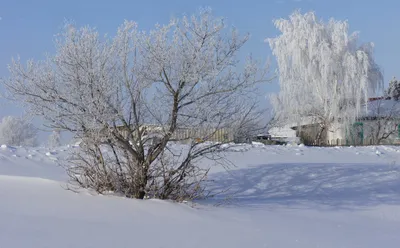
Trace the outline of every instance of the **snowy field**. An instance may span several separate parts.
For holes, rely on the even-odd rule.
[[[400,247],[400,147],[381,146],[373,147],[348,147],[314,148],[299,146],[281,146],[239,145],[225,155],[237,165],[229,173],[218,167],[212,169],[211,177],[216,180],[212,186],[215,190],[230,188],[227,192],[218,195],[215,199],[199,202],[194,206],[155,200],[140,201],[110,196],[95,195],[85,191],[78,194],[63,189],[67,178],[63,170],[56,165],[56,161],[64,158],[69,149],[77,148],[61,147],[51,152],[44,148],[31,149],[6,147],[0,148],[0,247],[32,247],[36,248],[51,247],[93,247],[97,248],[120,247],[170,248],[212,247],[219,248],[247,247],[290,248],[353,248]]]

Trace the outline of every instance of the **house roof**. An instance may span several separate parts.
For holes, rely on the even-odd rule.
[[[384,118],[390,117],[395,119],[400,118],[400,101],[396,101],[391,99],[384,99],[380,98],[375,100],[370,100],[364,108],[362,108],[362,111],[359,118],[362,119],[371,118],[375,118],[379,117]]]
[[[291,125],[285,125],[287,126],[279,127],[273,127],[267,132],[273,137],[296,137],[296,133],[291,127]]]
[[[400,119],[400,101],[397,101],[383,97],[374,97],[368,99],[367,105],[362,106],[361,111],[359,115],[358,120],[378,119],[383,118]],[[268,132],[273,136],[288,136],[294,134],[289,130],[296,130],[298,126],[307,126],[311,124],[315,123],[315,118],[311,117],[304,117],[299,124],[295,123],[286,123],[282,125],[271,128]]]

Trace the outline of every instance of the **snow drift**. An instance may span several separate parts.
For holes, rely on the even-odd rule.
[[[44,148],[31,149],[27,148],[2,146],[0,150],[0,247],[169,247],[173,248],[202,247],[298,247],[302,248],[317,247],[397,247],[400,241],[398,233],[400,226],[400,168],[397,164],[400,148],[387,146],[371,147],[349,147],[315,148],[300,146],[265,146],[258,144],[236,146],[225,155],[237,165],[228,172],[213,166],[211,176],[214,182],[211,186],[217,189],[230,189],[212,199],[191,204],[180,204],[156,200],[133,200],[110,195],[98,195],[88,191],[76,193],[64,189],[66,177],[62,169],[57,165],[73,147],[61,147],[51,150]],[[208,161],[203,161],[205,167]]]

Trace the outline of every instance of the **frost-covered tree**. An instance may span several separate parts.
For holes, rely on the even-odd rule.
[[[390,81],[389,86],[389,87],[386,92],[386,96],[391,97],[389,98],[396,100],[397,102],[400,98],[400,81],[395,78],[397,77],[395,77]]]
[[[0,126],[0,143],[8,145],[17,146],[37,146],[37,129],[29,122],[24,118],[17,117],[11,116],[7,116],[2,119]]]
[[[276,58],[279,72],[280,93],[271,97],[277,119],[292,123],[306,123],[311,121],[321,127],[315,139],[319,140],[323,132],[330,129],[332,124],[335,120],[345,124],[353,122],[356,118],[369,95],[381,90],[383,86],[383,76],[373,57],[373,43],[358,45],[358,33],[349,33],[349,24],[345,21],[339,21],[332,19],[327,22],[319,21],[313,12],[302,14],[297,10],[287,19],[279,19],[274,22],[276,28],[280,30],[281,34],[275,38],[271,38],[267,40]]]
[[[48,146],[51,148],[59,147],[61,144],[61,140],[60,142],[61,136],[61,134],[59,130],[55,130],[49,135]]]
[[[136,23],[127,21],[120,27],[114,38],[101,37],[96,30],[89,27],[77,28],[69,23],[56,42],[56,54],[43,61],[29,61],[25,67],[19,60],[14,60],[9,67],[11,76],[8,80],[3,80],[3,84],[8,91],[11,99],[24,102],[29,110],[46,119],[52,128],[70,131],[81,140],[81,151],[70,170],[72,179],[81,186],[93,188],[100,192],[107,191],[117,191],[127,196],[136,198],[153,197],[179,199],[196,196],[202,187],[199,182],[205,178],[206,173],[193,162],[207,154],[218,152],[224,147],[219,143],[203,142],[218,132],[224,132],[225,142],[231,142],[235,131],[260,117],[257,107],[257,84],[265,81],[267,68],[261,67],[250,57],[242,69],[236,56],[249,37],[242,36],[234,29],[228,29],[222,19],[213,17],[210,10],[206,9],[196,15],[173,19],[166,25],[158,25],[149,32],[139,30]],[[166,146],[172,141],[183,141],[190,144],[177,151]],[[189,130],[185,135],[176,135],[177,130]],[[190,130],[200,130],[195,137]]]

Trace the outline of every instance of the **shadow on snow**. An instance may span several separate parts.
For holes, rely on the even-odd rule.
[[[344,164],[269,164],[243,169],[218,173],[211,175],[213,181],[209,187],[215,192],[223,192],[210,199],[201,202],[208,204],[222,204],[237,205],[251,207],[284,205],[288,207],[306,207],[310,205],[318,205],[323,207],[352,209],[382,204],[400,204],[400,166],[394,165]]]

